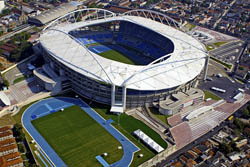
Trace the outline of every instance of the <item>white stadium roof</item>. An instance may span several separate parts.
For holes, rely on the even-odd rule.
[[[139,90],[158,90],[172,88],[183,84],[195,78],[202,70],[204,66],[207,54],[203,45],[197,40],[185,33],[166,25],[156,21],[142,17],[136,16],[123,15],[121,16],[115,16],[89,21],[85,21],[73,23],[62,23],[55,26],[51,27],[43,32],[40,37],[40,42],[45,49],[59,61],[76,71],[91,78],[119,86],[126,86],[127,88]],[[108,22],[114,21],[116,20],[125,20],[148,28],[169,38],[174,43],[174,52],[170,54],[170,58],[156,64],[151,64],[144,66],[126,64],[104,58],[90,51],[73,37],[68,34],[69,31],[82,27]]]

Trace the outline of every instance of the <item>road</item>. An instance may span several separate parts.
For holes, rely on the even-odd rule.
[[[33,28],[35,26],[31,26],[29,25],[28,27],[24,27],[23,29],[16,31],[8,33],[0,37],[0,41],[2,41],[11,37],[15,35],[16,34],[20,33],[24,31],[27,31]]]
[[[226,15],[233,5],[237,0],[235,0],[231,2],[228,9],[226,9],[222,15],[215,23],[213,27],[215,29],[218,24],[225,15]]]
[[[239,55],[237,62],[236,60],[235,64],[233,71],[233,75],[235,73],[238,67],[242,57],[244,53],[247,48],[248,44],[248,42],[245,42],[245,43],[242,49],[241,48],[240,57]]]

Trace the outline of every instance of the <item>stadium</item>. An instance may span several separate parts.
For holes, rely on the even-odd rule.
[[[41,51],[46,63],[43,69],[46,73],[47,77],[41,71],[37,70],[34,74],[47,88],[54,91],[58,91],[70,88],[84,97],[100,103],[111,105],[111,112],[116,112],[120,113],[125,110],[161,101],[167,99],[170,95],[179,91],[184,92],[195,86],[198,77],[204,69],[204,77],[206,74],[206,69],[208,58],[205,48],[199,41],[184,32],[182,25],[178,22],[167,16],[154,11],[144,10],[134,10],[121,14],[116,14],[107,10],[90,8],[92,9],[82,9],[71,12],[57,19],[45,27],[39,38]]]

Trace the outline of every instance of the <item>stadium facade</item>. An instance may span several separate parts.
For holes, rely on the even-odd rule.
[[[36,75],[41,84],[51,84],[59,90],[65,89],[69,87],[76,92],[87,98],[100,103],[111,105],[111,112],[123,112],[124,110],[164,100],[174,93],[180,91],[185,92],[195,85],[197,78],[204,69],[204,77],[206,74],[208,58],[205,47],[197,40],[183,31],[181,24],[165,15],[153,11],[145,10],[135,10],[119,15],[103,9],[82,9],[67,14],[54,21],[45,28],[40,36],[40,48],[47,64],[43,69],[48,75],[43,75],[41,72]],[[119,62],[100,56],[100,49],[96,48],[96,43],[105,45],[126,54],[135,64],[133,65]],[[45,76],[51,79],[45,79]]]

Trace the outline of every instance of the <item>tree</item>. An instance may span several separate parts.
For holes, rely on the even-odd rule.
[[[25,139],[25,135],[22,129],[22,126],[19,124],[15,124],[13,130],[14,135],[17,137],[18,141],[24,141]]]
[[[190,1],[192,0],[184,0],[184,3],[189,4],[193,3]]]
[[[134,8],[138,8],[138,7],[137,3],[133,2],[132,1],[130,6]]]
[[[247,108],[248,110],[249,112],[250,110],[250,106],[249,104]]]
[[[241,132],[243,131],[244,127],[244,123],[237,118],[234,120],[234,124],[238,127],[236,128],[239,128]]]
[[[250,110],[246,109],[242,112],[243,114],[243,116],[247,118],[248,116],[249,118],[249,111]]]
[[[25,151],[23,144],[18,144],[18,150],[22,153],[26,152]]]
[[[8,27],[7,32],[12,32],[13,31],[10,27],[9,29]]]
[[[7,87],[9,87],[9,83],[8,80],[4,79],[3,84]]]
[[[0,69],[1,71],[4,70],[4,67],[2,63],[0,63]]]
[[[21,51],[22,49],[20,57],[18,57],[18,61],[20,61],[32,55],[34,52],[32,48],[34,46],[29,42],[24,42],[26,43],[22,44],[21,49],[22,47]]]
[[[88,5],[88,8],[98,8],[98,5],[95,3],[91,3],[93,4]]]
[[[219,146],[220,150],[223,150],[221,151],[227,154],[232,152],[233,151],[233,147],[232,149],[231,145],[225,143],[221,143]]]
[[[247,126],[244,130],[244,134],[249,137],[250,137],[250,128],[248,127]]]
[[[0,15],[0,17],[2,17],[10,14],[10,12],[11,12],[9,8],[5,9],[3,9]]]
[[[22,129],[22,126],[19,124],[15,124],[14,126],[14,130],[17,130]]]

